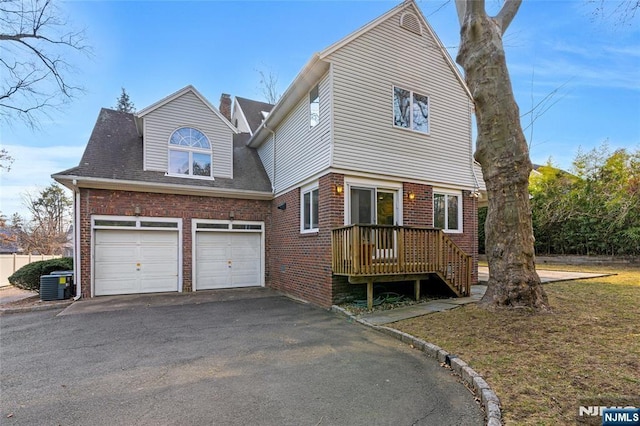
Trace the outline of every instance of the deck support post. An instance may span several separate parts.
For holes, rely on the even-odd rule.
[[[418,279],[414,281],[414,290],[415,300],[418,301],[420,300],[420,280]]]
[[[368,279],[367,282],[367,306],[370,311],[373,307],[373,279]]]

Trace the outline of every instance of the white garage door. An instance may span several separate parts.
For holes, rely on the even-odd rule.
[[[106,295],[144,293],[178,291],[178,232],[157,231],[97,230],[95,234],[94,269],[95,296]]]
[[[262,286],[261,259],[261,233],[221,232],[196,232],[196,290],[257,286]]]

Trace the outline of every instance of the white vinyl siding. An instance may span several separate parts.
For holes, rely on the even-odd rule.
[[[332,64],[333,86],[333,111],[334,131],[333,166],[339,168],[459,186],[474,187],[475,183],[471,172],[470,131],[470,101],[463,87],[441,52],[436,41],[425,28],[421,36],[405,30],[399,26],[400,14],[395,14],[333,53],[327,58]],[[393,126],[393,86],[416,92],[429,98],[429,135],[406,131]]]
[[[258,154],[271,183],[273,184],[273,134],[266,139],[266,140],[258,149]]]
[[[320,98],[320,116],[323,117],[315,127],[309,127],[309,97],[306,93],[289,114],[275,130],[276,136],[276,168],[275,187],[276,193],[300,183],[305,179],[329,167],[331,154],[331,124],[329,119],[324,119],[330,117],[331,93],[329,73],[321,79],[319,86]],[[268,147],[269,143],[264,143],[259,152],[266,170],[272,180],[272,173],[269,169],[269,164],[265,161],[268,150],[274,147]]]
[[[181,127],[193,127],[203,132],[211,142],[213,154],[213,177],[233,178],[232,166],[233,162],[232,156],[233,152],[233,133],[230,128],[199,99],[192,92],[188,92],[183,95],[147,114],[143,117],[145,160],[144,169],[149,170],[167,172],[168,168],[168,142],[171,135],[175,130]]]

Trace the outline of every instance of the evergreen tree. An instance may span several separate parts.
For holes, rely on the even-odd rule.
[[[136,111],[135,107],[128,94],[125,89],[126,88],[121,88],[122,91],[120,96],[118,97],[116,106],[114,108],[118,111],[132,113]]]

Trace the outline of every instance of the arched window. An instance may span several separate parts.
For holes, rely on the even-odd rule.
[[[199,176],[204,177],[212,177],[212,154],[211,145],[207,137],[200,131],[194,128],[187,127],[183,127],[174,131],[169,140],[169,161],[168,174],[173,175]]]

